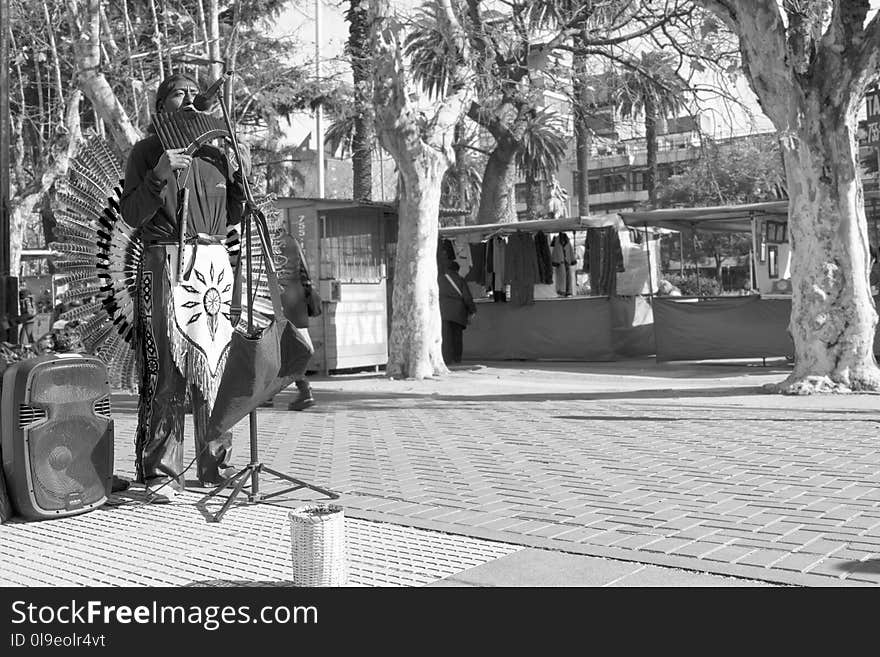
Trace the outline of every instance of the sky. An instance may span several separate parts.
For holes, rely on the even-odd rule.
[[[348,4],[347,0],[300,0],[289,4],[287,9],[281,14],[274,27],[273,33],[279,37],[288,37],[303,46],[294,55],[294,62],[311,63],[315,61],[316,5],[320,10],[322,36],[320,54],[324,69],[329,69],[328,73],[332,72],[340,58],[348,35],[348,28],[343,15],[344,7]]]
[[[322,36],[320,54],[322,75],[330,77],[339,76],[350,81],[350,69],[341,56],[348,36],[348,28],[343,15],[349,0],[297,0],[290,3],[272,29],[275,34],[281,37],[288,36],[301,46],[294,53],[294,61],[313,65],[316,55],[315,47],[316,5],[320,10]],[[736,92],[750,109],[752,118],[740,110],[728,111],[718,103],[708,102],[704,108],[715,137],[721,137],[726,133],[741,134],[772,130],[772,124],[761,112],[757,102],[745,79],[741,77],[736,87]],[[416,6],[421,0],[393,0],[392,4],[400,8]],[[873,13],[880,9],[880,0],[869,0]]]

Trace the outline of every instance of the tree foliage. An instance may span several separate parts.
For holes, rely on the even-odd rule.
[[[787,195],[784,169],[780,147],[776,135],[768,134],[747,137],[725,142],[704,141],[701,157],[688,165],[684,172],[671,176],[658,185],[658,202],[661,207],[695,207],[719,205],[733,205],[785,199]]]
[[[11,200],[14,218],[13,253],[17,253],[25,223],[53,187],[54,180],[66,172],[66,162],[77,149],[81,129],[112,137],[122,156],[149,124],[153,114],[153,95],[161,79],[172,71],[185,71],[207,84],[217,73],[223,62],[236,73],[229,94],[233,117],[256,150],[272,151],[284,127],[278,119],[295,108],[308,107],[316,96],[326,96],[330,90],[317,86],[305,71],[289,63],[290,42],[267,36],[264,21],[280,12],[287,0],[229,0],[222,2],[191,0],[10,0],[10,108],[13,137]],[[207,13],[213,7],[218,13],[216,22]],[[255,163],[279,157],[265,158],[258,155]]]

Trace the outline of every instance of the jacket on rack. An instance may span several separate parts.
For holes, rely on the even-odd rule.
[[[538,271],[538,283],[545,284],[553,284],[553,269],[550,249],[547,237],[543,231],[539,231],[535,234],[534,241]]]
[[[505,254],[505,282],[511,285],[509,302],[517,305],[525,305],[534,302],[534,285],[538,279],[538,263],[533,239],[529,234],[519,231],[509,236]]]
[[[574,294],[575,284],[575,266],[577,261],[572,244],[566,232],[561,232],[551,241],[551,261],[554,269],[556,290],[560,296],[570,296]]]
[[[587,230],[584,258],[584,270],[590,274],[591,295],[614,295],[616,291],[616,273],[624,271],[622,251],[617,228],[612,225],[600,228],[591,228]]]

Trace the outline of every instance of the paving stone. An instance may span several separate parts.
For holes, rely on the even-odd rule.
[[[702,555],[702,559],[733,564],[744,560],[757,550],[751,547],[732,545],[722,545],[711,551]]]
[[[428,523],[441,519],[452,532],[467,532],[480,522],[480,530],[496,532],[499,525],[525,540],[540,539],[561,546],[587,546],[591,537],[603,535],[648,556],[660,554],[640,545],[639,529],[669,535],[660,540],[678,539],[665,549],[707,539],[731,542],[718,551],[719,562],[744,563],[733,554],[751,550],[745,558],[762,562],[792,554],[838,557],[837,544],[846,556],[866,560],[880,547],[880,492],[875,481],[880,468],[874,424],[864,421],[864,413],[840,413],[835,408],[862,404],[860,397],[799,399],[783,397],[739,398],[733,407],[724,396],[694,399],[692,395],[660,399],[636,395],[626,401],[570,393],[569,382],[592,382],[592,375],[554,370],[550,377],[532,364],[521,366],[529,379],[484,377],[480,372],[454,372],[452,386],[473,378],[480,385],[506,385],[504,392],[429,396],[373,392],[414,383],[377,380],[374,386],[333,399],[337,378],[331,379],[315,412],[293,414],[276,411],[261,416],[261,453],[271,457],[274,468],[347,493],[353,508]],[[133,411],[117,420],[117,466],[132,468]],[[234,428],[237,444],[247,444],[247,423]],[[649,376],[640,382],[658,381],[667,389],[679,382]],[[617,390],[614,376],[592,390]],[[741,407],[745,402],[750,420],[744,431]],[[552,384],[552,391],[537,399],[534,392]],[[279,408],[293,395],[286,392],[276,400]],[[442,390],[445,382],[418,383]],[[777,578],[796,571],[778,569]],[[434,515],[439,508],[450,509],[449,514]],[[548,418],[583,417],[583,421]]]
[[[798,572],[805,572],[822,560],[822,558],[815,554],[799,553],[793,553],[787,555],[780,560],[773,563],[773,569],[792,570]]]
[[[787,556],[792,553],[780,550],[758,549],[739,559],[739,563],[752,566],[767,567]]]

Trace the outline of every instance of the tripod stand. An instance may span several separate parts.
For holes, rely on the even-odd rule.
[[[246,494],[248,503],[256,503],[294,491],[306,488],[326,496],[331,499],[338,499],[338,495],[328,490],[301,480],[267,467],[259,461],[257,430],[257,413],[255,409],[249,412],[249,436],[250,460],[248,464],[201,499],[197,506],[205,506],[209,500],[231,486],[231,493],[217,513],[207,515],[209,522],[219,522],[244,489],[246,482],[250,480],[251,485]],[[253,316],[253,264],[252,223],[257,227],[263,245],[269,245],[269,232],[265,217],[257,208],[248,179],[242,165],[243,161],[234,129],[226,105],[219,96],[222,90],[218,85],[216,92],[232,146],[242,174],[242,185],[245,193],[246,211],[243,221],[245,230],[244,241],[248,266],[246,272],[247,318],[247,334],[251,337],[255,336]],[[260,473],[265,473],[294,485],[269,494],[260,492]],[[268,275],[275,275],[275,267],[269,254],[264,252],[264,262]],[[224,76],[231,73],[225,71]]]

